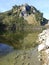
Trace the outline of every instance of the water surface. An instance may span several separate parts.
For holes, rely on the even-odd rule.
[[[0,56],[5,55],[13,51],[13,47],[2,43],[0,43]]]

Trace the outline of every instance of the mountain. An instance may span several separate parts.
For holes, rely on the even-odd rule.
[[[25,4],[25,5],[18,6],[16,5],[12,7],[12,9],[8,11],[2,13],[0,13],[0,19],[3,23],[9,24],[10,21],[14,20],[14,23],[16,21],[17,18],[22,18],[23,17],[25,21],[27,21],[28,24],[31,24],[34,25],[35,24],[35,25],[42,25],[43,22],[45,23],[43,25],[47,24],[45,22],[47,22],[48,20],[46,18],[43,17],[43,13],[40,12],[39,10],[36,9],[34,6],[30,6],[31,5]],[[16,19],[15,19],[16,18]],[[14,19],[15,19],[15,20]],[[45,19],[45,20],[44,19]]]
[[[35,41],[37,39],[37,36],[39,34],[39,32],[41,32],[41,28],[40,27],[41,25],[44,25],[47,24],[48,20],[43,17],[43,13],[42,13],[33,6],[30,6],[31,5],[25,4],[25,5],[17,6],[17,5],[13,6],[11,10],[7,11],[6,12],[0,13],[0,43],[5,43],[6,44],[14,46],[16,48],[24,47],[24,45],[26,46],[27,45],[27,47],[30,47],[30,43],[28,44],[27,42],[26,45],[25,44],[23,44],[23,41],[25,37],[26,37],[29,33],[32,33],[33,36],[36,36],[34,38],[32,37],[32,39],[35,39],[31,42],[31,47],[33,45],[33,46],[36,46],[38,44]],[[26,38],[29,39],[29,37]],[[34,27],[36,27],[34,28]],[[35,32],[35,31],[37,31]],[[39,28],[39,29],[38,28]],[[36,30],[35,30],[36,29]],[[33,32],[33,33],[32,32]],[[30,36],[30,35],[29,36]]]

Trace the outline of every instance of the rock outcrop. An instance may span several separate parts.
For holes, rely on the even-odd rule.
[[[46,30],[44,30],[41,34],[40,32],[38,39],[39,37],[39,41],[40,45],[38,47],[39,57],[38,55],[39,59],[39,62],[40,60],[42,64],[40,65],[49,65],[49,29]]]

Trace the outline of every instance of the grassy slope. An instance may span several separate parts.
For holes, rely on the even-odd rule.
[[[38,43],[36,43],[36,39],[37,39],[38,34],[41,32],[41,30],[38,31],[37,29],[37,32],[33,32],[34,30],[31,30],[32,31],[27,33],[23,31],[24,33],[21,33],[22,31],[19,32],[17,31],[15,33],[13,33],[8,29],[8,32],[4,33],[3,35],[0,35],[0,43],[4,43],[5,44],[11,45],[14,46],[16,48],[20,49],[20,48],[23,48],[26,47],[26,48],[31,48],[31,47],[34,47],[39,44]],[[36,25],[39,26],[39,23],[37,23],[36,19],[35,19],[35,16],[31,14],[31,15],[27,16],[25,20],[19,17],[19,14],[20,14],[19,6],[18,8],[17,7],[15,7],[11,10],[1,14],[1,16],[0,16],[0,21],[2,21],[4,24],[8,25],[8,27],[11,27],[13,23],[16,23],[16,26],[18,26],[18,29],[22,27],[23,28],[23,26],[25,26],[24,23],[28,23],[26,24],[26,28],[28,26],[29,29],[27,31],[30,29],[29,27],[33,28],[34,25],[36,29]],[[17,12],[13,13],[16,10]],[[31,24],[30,26],[29,24]],[[23,22],[25,22],[23,23]],[[29,40],[29,39],[31,39]],[[19,11],[18,10],[19,10]],[[27,20],[27,21],[26,21]],[[32,27],[31,26],[32,26]],[[31,33],[32,32],[32,33]]]
[[[25,18],[27,20],[28,24],[38,25],[38,23],[35,18],[35,15],[32,14],[28,16]]]
[[[0,42],[6,44],[14,46],[14,48],[21,49],[25,49],[23,48],[27,49],[32,47],[32,48],[37,46],[38,44],[36,41],[38,37],[38,34],[43,30],[36,30],[38,31],[34,30],[30,32],[26,32],[22,34],[23,33],[17,34],[19,33],[15,34],[17,33],[13,34],[9,34],[2,36],[0,36]],[[20,39],[19,40],[19,41],[16,40]],[[22,39],[21,40],[21,38],[22,38]]]
[[[23,41],[23,45],[27,48],[35,47],[35,46],[39,44],[36,42],[39,32],[33,32],[35,33],[30,33],[25,37]]]

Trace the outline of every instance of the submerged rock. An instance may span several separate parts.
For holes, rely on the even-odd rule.
[[[11,53],[10,53],[6,56],[1,58],[0,61],[1,59],[0,65],[40,65],[40,62],[38,60],[38,52],[36,47],[35,49],[29,50],[17,50],[16,52],[16,50]]]

